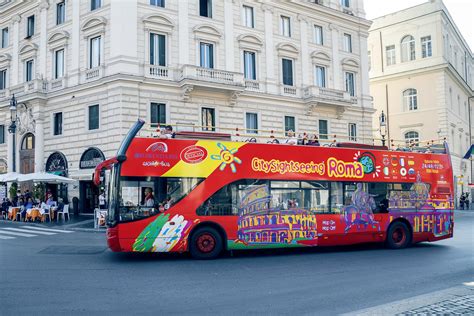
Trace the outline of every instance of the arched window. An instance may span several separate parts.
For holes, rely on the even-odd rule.
[[[409,35],[406,36],[401,39],[401,61],[404,62],[415,60],[415,41],[413,36]]]
[[[404,134],[405,142],[406,140],[407,145],[411,145],[412,144],[416,146],[418,145],[419,139],[419,133],[415,131],[409,131]]]
[[[405,109],[407,109],[410,111],[417,110],[417,90],[415,89],[408,89],[403,92],[403,93]]]
[[[21,149],[23,150],[27,150],[34,149],[35,147],[35,138],[33,134],[31,133],[29,133],[24,136],[24,137],[21,144]]]

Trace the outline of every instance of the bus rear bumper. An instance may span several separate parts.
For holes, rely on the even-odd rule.
[[[122,251],[120,244],[118,231],[118,227],[114,227],[112,228],[108,228],[107,231],[107,242],[108,246],[111,250],[115,252],[119,252]]]

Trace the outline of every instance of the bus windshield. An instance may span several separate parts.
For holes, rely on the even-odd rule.
[[[137,220],[155,215],[168,209],[188,194],[200,183],[205,179],[201,178],[180,178],[158,177],[120,177],[119,189],[118,193],[119,197],[118,205],[119,211],[119,216],[118,218],[120,222]]]

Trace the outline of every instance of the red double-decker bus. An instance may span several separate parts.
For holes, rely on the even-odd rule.
[[[345,148],[235,142],[224,140],[164,139],[135,136],[145,122],[138,121],[121,144],[116,157],[108,160],[96,168],[96,180],[104,168],[111,168],[107,225],[108,246],[114,251],[135,252],[190,252],[194,258],[215,258],[225,250],[344,245],[371,242],[385,242],[389,248],[404,248],[413,243],[449,238],[453,236],[453,176],[447,145],[427,153],[383,150],[374,146],[346,144]]]

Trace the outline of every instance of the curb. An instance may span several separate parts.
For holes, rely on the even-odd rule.
[[[87,219],[89,220],[85,220],[71,224],[67,224],[59,225],[55,226],[43,225],[36,223],[26,222],[8,221],[2,220],[4,221],[0,221],[0,223],[7,223],[20,226],[29,225],[27,226],[32,226],[40,228],[44,228],[68,230],[73,231],[89,232],[102,233],[106,233],[106,229],[93,228],[89,228],[75,227],[73,226],[78,226],[83,225],[87,223],[93,223],[94,219]]]

